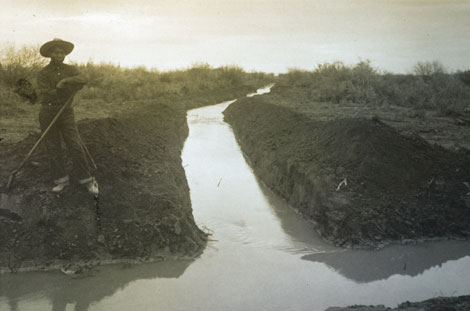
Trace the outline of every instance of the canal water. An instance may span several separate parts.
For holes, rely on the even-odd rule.
[[[189,136],[185,144],[182,157],[190,188],[194,216],[199,226],[211,234],[210,241],[203,254],[195,260],[180,260],[137,265],[115,265],[99,267],[89,274],[75,279],[59,272],[7,274],[0,275],[0,310],[26,311],[31,310],[123,310],[307,310],[311,311],[324,310],[330,306],[344,306],[354,304],[382,304],[392,307],[403,301],[417,301],[444,295],[451,296],[470,294],[470,243],[465,241],[444,241],[403,246],[397,244],[378,251],[344,250],[325,243],[315,232],[310,223],[305,221],[280,199],[258,181],[243,156],[229,125],[223,121],[222,111],[232,102],[227,102],[216,105],[188,111]]]

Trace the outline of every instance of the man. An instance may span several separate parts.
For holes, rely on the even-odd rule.
[[[79,73],[76,67],[69,65],[63,63],[65,56],[72,52],[74,46],[72,43],[59,39],[55,39],[47,42],[40,47],[40,54],[51,59],[50,63],[39,72],[37,76],[37,91],[41,107],[39,115],[40,126],[42,131],[46,129],[62,107],[70,97],[74,96],[76,91],[83,87],[87,82],[87,77]],[[62,113],[48,133],[45,138],[45,142],[51,161],[52,174],[56,185],[52,189],[53,192],[60,192],[69,184],[70,180],[65,168],[64,156],[61,141],[61,136],[65,143],[73,162],[74,175],[80,184],[85,185],[88,191],[94,195],[98,195],[98,185],[95,179],[91,175],[86,155],[83,149],[75,121],[73,108],[70,104]]]

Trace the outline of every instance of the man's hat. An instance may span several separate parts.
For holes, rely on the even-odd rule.
[[[44,43],[40,48],[40,54],[45,57],[50,57],[51,52],[56,48],[58,47],[62,49],[64,51],[65,55],[67,55],[71,53],[74,47],[74,45],[70,42],[65,41],[57,38],[52,39],[54,40]]]

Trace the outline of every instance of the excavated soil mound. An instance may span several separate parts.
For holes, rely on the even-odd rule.
[[[184,140],[187,135],[186,110],[163,104],[153,104],[125,117],[79,122],[79,131],[98,167],[95,174],[100,186],[100,195],[98,201],[76,182],[61,194],[50,193],[51,179],[46,150],[40,149],[17,177],[7,197],[3,196],[3,203],[8,202],[9,209],[0,209],[0,267],[15,270],[27,267],[41,267],[66,262],[83,260],[144,259],[176,255],[191,255],[197,253],[205,243],[205,234],[198,229],[193,220],[188,187],[180,156]],[[2,181],[6,181],[9,173],[16,168],[39,135],[30,135],[22,143],[2,146],[0,177]],[[0,186],[0,192],[5,193],[6,182]]]
[[[239,142],[257,175],[271,188],[287,200],[306,217],[314,222],[322,235],[336,244],[347,246],[376,246],[384,241],[441,237],[468,237],[470,233],[470,152],[454,153],[429,143],[418,137],[405,137],[389,126],[376,119],[352,118],[327,121],[316,121],[287,108],[271,104],[262,98],[252,98],[232,104],[225,112],[225,118],[232,126]]]

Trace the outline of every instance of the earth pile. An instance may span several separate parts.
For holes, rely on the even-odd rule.
[[[54,266],[62,262],[96,260],[135,259],[149,260],[163,257],[193,255],[199,252],[205,244],[205,234],[195,226],[190,203],[189,191],[180,155],[188,130],[186,123],[186,109],[176,105],[154,103],[124,117],[79,121],[79,131],[98,167],[95,174],[100,186],[100,195],[97,201],[81,185],[74,181],[62,194],[50,193],[51,181],[48,159],[44,148],[40,149],[17,177],[12,189],[8,193],[11,210],[0,213],[0,267],[14,271],[23,268]],[[16,168],[38,137],[35,133],[19,143],[6,145],[2,151],[0,175],[2,181],[6,181],[9,173]],[[0,189],[2,193],[6,192],[4,182]]]
[[[325,121],[315,120],[287,108],[269,103],[269,97],[248,99],[231,104],[224,113],[226,120],[232,125],[238,141],[256,173],[267,185],[284,198],[307,218],[315,223],[318,231],[326,238],[340,246],[376,246],[389,241],[442,237],[468,238],[470,231],[470,155],[469,151],[453,152],[429,143],[417,136],[404,136],[378,119],[352,118],[337,119]]]

